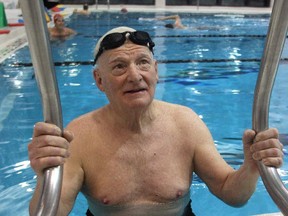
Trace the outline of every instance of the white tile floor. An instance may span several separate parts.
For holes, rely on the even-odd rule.
[[[16,50],[20,48],[27,43],[26,36],[25,27],[23,26],[19,26],[15,27],[5,27],[0,29],[6,29],[10,30],[10,34],[0,34],[0,63],[12,53]],[[22,13],[20,9],[6,9],[5,12],[8,23],[18,23],[18,20],[23,18],[19,16]]]

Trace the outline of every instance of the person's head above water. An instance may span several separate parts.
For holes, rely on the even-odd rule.
[[[84,5],[83,3],[83,10],[88,10],[89,6],[86,2]]]
[[[169,28],[173,29],[174,27],[174,25],[170,23],[169,24],[165,24],[166,29],[167,28]]]
[[[127,39],[128,39],[135,44],[145,46],[147,46],[152,53],[153,53],[153,48],[155,45],[154,43],[147,32],[142,31],[138,31],[134,29],[129,27],[122,26],[120,27],[114,28],[109,31],[102,36],[98,41],[94,50],[94,65],[95,65],[98,59],[105,50],[108,50],[117,48],[123,45]]]
[[[55,14],[53,18],[54,23],[55,23],[59,20],[63,20],[65,18],[60,14]]]

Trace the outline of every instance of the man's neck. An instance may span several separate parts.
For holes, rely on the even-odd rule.
[[[107,105],[107,110],[110,114],[109,115],[109,120],[112,124],[116,124],[121,128],[125,128],[131,131],[133,131],[137,133],[141,133],[145,128],[146,127],[152,123],[156,117],[154,103],[152,102],[146,109],[140,110],[139,109],[135,110],[131,110],[123,112],[120,113],[114,110],[111,106]]]

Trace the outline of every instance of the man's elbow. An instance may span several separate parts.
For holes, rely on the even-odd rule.
[[[240,198],[225,200],[223,200],[225,203],[232,207],[238,208],[242,207],[247,204],[250,198],[251,197],[246,198],[240,197]]]

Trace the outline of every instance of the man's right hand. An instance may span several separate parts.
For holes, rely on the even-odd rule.
[[[47,123],[41,122],[37,122],[34,127],[34,131],[32,141],[28,144],[28,149],[30,164],[33,169],[38,176],[42,176],[45,169],[53,167],[64,164],[67,157],[69,157],[69,144],[73,139],[73,135],[68,131],[64,131],[62,132],[60,128],[55,125]]]

